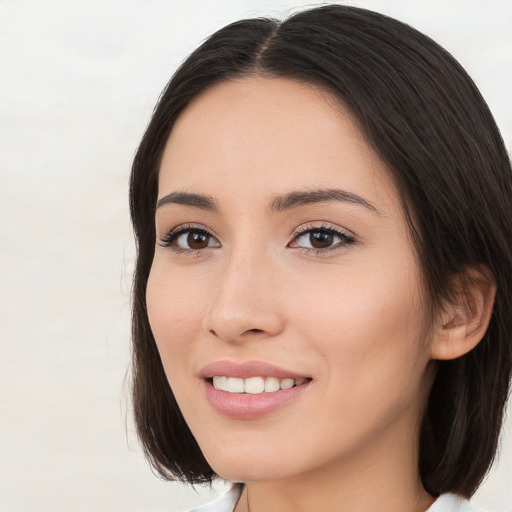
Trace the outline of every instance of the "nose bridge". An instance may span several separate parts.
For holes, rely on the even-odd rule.
[[[250,244],[242,243],[234,245],[228,250],[222,263],[218,268],[219,272],[216,289],[213,293],[209,308],[204,320],[204,327],[212,334],[227,341],[236,341],[251,334],[266,335],[274,335],[281,329],[282,325],[279,311],[276,307],[272,275],[274,270],[272,260],[263,243],[256,247],[253,239]]]

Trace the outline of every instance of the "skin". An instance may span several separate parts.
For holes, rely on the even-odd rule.
[[[167,377],[186,420],[211,466],[221,477],[248,484],[235,511],[246,512],[248,492],[251,511],[425,511],[433,501],[422,486],[417,469],[418,429],[432,380],[431,358],[439,337],[437,325],[430,326],[423,298],[424,284],[399,199],[385,165],[370,148],[348,110],[322,90],[285,79],[248,77],[215,85],[194,100],[175,123],[164,153],[159,178],[159,199],[173,192],[201,193],[216,200],[218,211],[171,203],[159,207],[156,214],[157,244],[147,289],[148,314]],[[265,361],[313,378],[299,398],[274,413],[254,420],[231,419],[213,410],[203,392],[200,371],[206,364],[219,360],[242,361]],[[374,208],[351,202],[334,200],[312,203],[279,212],[269,212],[268,205],[276,195],[319,189],[341,189],[361,197]],[[173,228],[190,225],[211,232],[207,247],[192,252],[185,236],[180,237],[181,253],[162,245],[162,241]],[[351,234],[352,243],[333,236],[331,247],[309,252],[310,234],[294,235],[297,229],[318,229],[328,226]]]

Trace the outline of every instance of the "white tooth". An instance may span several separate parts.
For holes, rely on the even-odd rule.
[[[223,376],[214,376],[213,379],[213,387],[218,390],[227,391],[227,377]]]
[[[299,386],[305,383],[307,379],[305,378],[301,378],[294,381],[295,386]]]
[[[290,378],[285,378],[280,381],[280,388],[283,389],[289,389],[293,387],[294,383],[294,379]]]
[[[229,377],[227,379],[227,387],[226,391],[230,392],[231,393],[243,393],[244,391],[244,379]]]
[[[253,377],[245,379],[244,389],[246,393],[254,394],[261,393],[265,391],[265,383],[263,377]]]
[[[264,384],[265,392],[274,392],[279,390],[280,388],[280,382],[278,378],[274,377],[267,377]]]

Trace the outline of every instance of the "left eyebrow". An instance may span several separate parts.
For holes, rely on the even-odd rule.
[[[345,202],[362,206],[376,214],[381,216],[381,213],[371,202],[356,194],[340,189],[317,189],[319,190],[301,191],[296,191],[275,197],[271,201],[268,208],[271,213],[277,213],[309,204],[321,203],[335,201]]]

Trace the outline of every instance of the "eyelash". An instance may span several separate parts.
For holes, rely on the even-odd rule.
[[[159,246],[170,249],[177,254],[184,254],[194,256],[198,256],[203,249],[184,249],[175,244],[176,240],[183,234],[189,232],[195,232],[213,238],[213,236],[207,229],[192,224],[182,225],[169,231],[168,233],[159,239]]]
[[[338,237],[341,241],[327,248],[322,249],[302,247],[297,247],[301,252],[305,252],[309,254],[315,254],[320,255],[340,248],[340,246],[346,246],[355,243],[355,237],[347,231],[341,229],[330,225],[322,224],[318,226],[309,225],[307,224],[295,230],[292,235],[292,242],[309,233],[319,232]]]
[[[341,241],[330,247],[324,249],[303,247],[294,247],[302,252],[319,255],[335,250],[340,246],[344,246],[355,243],[355,237],[348,232],[332,226],[323,224],[321,226],[305,225],[295,230],[292,234],[292,242],[309,233],[320,232],[338,237]],[[208,237],[215,238],[207,229],[190,224],[186,224],[175,228],[159,239],[159,246],[167,248],[178,254],[185,254],[191,256],[199,256],[201,252],[208,248],[196,249],[184,249],[176,245],[176,240],[182,235],[188,232],[194,232]]]

